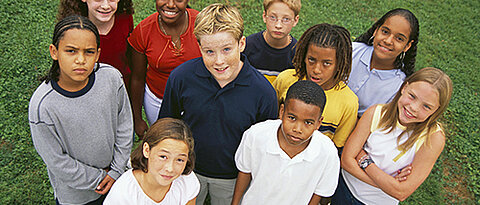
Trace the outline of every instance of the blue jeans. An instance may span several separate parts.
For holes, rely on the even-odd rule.
[[[364,204],[354,197],[345,182],[343,176],[340,171],[339,181],[338,182],[337,188],[333,196],[332,195],[331,205],[337,205],[335,204],[342,205],[364,205]]]

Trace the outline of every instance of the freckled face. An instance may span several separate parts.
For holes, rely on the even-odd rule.
[[[100,48],[97,49],[96,37],[91,31],[84,29],[70,29],[64,33],[64,36],[59,41],[58,48],[51,44],[49,48],[52,59],[58,61],[60,69],[59,81],[58,82],[61,87],[67,89],[61,85],[77,85],[81,88],[87,84],[89,75],[91,74],[100,54]]]
[[[208,35],[203,35],[199,37],[200,45],[200,49],[202,54],[202,58],[205,65],[207,69],[213,76],[217,81],[221,87],[223,87],[235,79],[238,75],[243,65],[243,63],[240,58],[240,53],[244,50],[245,46],[245,37],[242,37],[239,42],[234,38],[233,34],[226,32],[219,32],[214,34]]]
[[[288,145],[297,147],[300,146],[307,146],[310,139],[314,131],[320,127],[322,119],[321,114],[321,109],[317,106],[311,104],[307,104],[300,100],[296,99],[289,99],[286,103],[281,105],[280,110],[280,119],[282,120],[282,124],[277,133],[279,141],[285,141]]]
[[[180,140],[172,139],[165,139],[152,148],[150,148],[148,144],[144,142],[143,148],[143,152],[144,156],[148,159],[148,171],[146,174],[147,178],[149,181],[158,183],[158,185],[163,186],[170,186],[171,183],[182,174],[185,168],[188,158],[188,147],[186,143]]]
[[[326,48],[315,46],[317,45],[309,44],[305,59],[305,63],[307,72],[307,80],[313,81],[319,85],[325,90],[331,89],[334,85],[334,81],[333,77],[336,71],[336,50],[332,48]]]
[[[93,21],[103,22],[104,23],[114,19],[111,17],[113,17],[117,9],[119,0],[81,0],[85,3],[87,3],[88,11],[88,18]]]
[[[430,84],[423,81],[419,81],[408,84],[402,89],[401,94],[402,94],[398,102],[399,121],[404,126],[411,123],[416,123],[425,121],[429,117],[439,108],[439,94],[437,90]]]
[[[409,41],[410,32],[411,32],[410,24],[403,16],[396,15],[388,18],[374,33],[373,45],[374,49],[373,56],[376,59],[384,61],[389,61],[393,65],[394,60],[403,52],[407,52],[411,45]]]

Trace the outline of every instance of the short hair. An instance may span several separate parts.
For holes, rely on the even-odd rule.
[[[321,86],[316,83],[312,81],[304,80],[300,80],[291,85],[288,90],[285,99],[284,106],[287,106],[290,99],[296,99],[308,104],[314,105],[320,107],[320,114],[322,115],[326,102],[326,96]]]
[[[100,46],[100,36],[96,26],[87,17],[76,15],[72,15],[62,19],[56,24],[53,33],[52,43],[58,50],[59,43],[61,39],[63,39],[65,32],[72,29],[86,30],[91,32],[95,35],[97,46],[97,51]],[[41,81],[45,80],[48,84],[49,81],[58,81],[58,77],[60,76],[60,68],[58,60],[53,60],[51,67],[47,75],[41,78]],[[97,61],[97,68],[99,67]]]
[[[182,174],[185,175],[190,174],[194,168],[195,160],[194,145],[194,141],[191,130],[189,128],[182,120],[171,118],[161,118],[154,123],[149,129],[145,135],[142,141],[132,153],[131,156],[131,163],[134,170],[141,170],[146,173],[148,172],[148,160],[143,154],[143,147],[144,143],[147,143],[151,149],[157,145],[162,141],[166,139],[173,139],[183,141],[187,145],[188,149],[188,159],[184,170]]]
[[[234,38],[238,41],[242,38],[244,30],[244,24],[243,19],[239,11],[235,7],[218,3],[216,3],[208,6],[203,9],[197,16],[195,21],[194,34],[200,44],[200,37],[203,35],[211,35],[220,32],[228,32],[232,34]]]
[[[389,11],[385,14],[377,21],[364,33],[359,36],[355,41],[364,43],[370,46],[372,45],[372,41],[369,39],[373,37],[373,33],[381,26],[382,26],[387,19],[393,16],[401,16],[405,18],[410,24],[410,35],[408,36],[409,42],[413,40],[411,46],[405,54],[403,61],[400,55],[395,59],[394,64],[395,69],[400,69],[408,76],[412,74],[415,70],[415,63],[416,59],[417,47],[419,36],[419,22],[416,16],[410,11],[406,9],[398,8]]]
[[[334,88],[339,88],[339,82],[342,81],[347,85],[350,72],[351,72],[352,54],[352,44],[349,31],[343,27],[337,25],[333,25],[325,23],[318,24],[311,27],[303,34],[297,43],[296,48],[296,52],[293,59],[293,63],[296,72],[295,77],[296,75],[300,81],[306,77],[307,71],[305,60],[309,46],[314,45],[323,48],[331,48],[336,50],[336,64],[335,73],[333,74]]]
[[[301,8],[301,0],[264,0],[263,3],[263,5],[265,13],[266,13],[268,9],[273,3],[278,2],[284,3],[294,12],[295,16],[295,17],[299,15]]]

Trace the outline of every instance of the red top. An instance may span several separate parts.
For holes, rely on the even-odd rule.
[[[158,98],[163,99],[163,95],[167,80],[172,70],[184,62],[194,58],[200,57],[201,55],[198,43],[193,33],[195,20],[196,17],[199,12],[193,9],[187,9],[189,20],[188,29],[180,36],[181,42],[181,47],[178,49],[175,48],[173,43],[171,37],[164,34],[159,27],[158,12],[155,13],[146,18],[139,23],[132,32],[128,40],[130,44],[137,52],[145,54],[147,57],[148,65],[146,75],[146,82],[149,88]]]
[[[130,74],[130,68],[128,67],[126,54],[127,44],[127,39],[130,33],[133,29],[133,19],[132,15],[126,14],[116,14],[113,26],[107,35],[100,35],[100,45],[101,51],[99,59],[99,62],[109,64],[116,68],[121,72],[123,77]]]

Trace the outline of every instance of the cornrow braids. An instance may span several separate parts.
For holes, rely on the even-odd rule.
[[[399,15],[405,18],[410,24],[410,31],[411,29],[408,42],[412,41],[411,46],[406,53],[402,63],[400,55],[395,59],[394,64],[394,69],[399,69],[405,73],[407,77],[411,75],[415,70],[415,63],[416,59],[417,47],[419,35],[419,24],[418,20],[414,14],[410,11],[406,9],[398,8],[389,11],[384,15],[376,22],[364,33],[354,40],[357,42],[361,42],[366,44],[372,47],[372,41],[370,40],[377,29],[390,17]]]
[[[57,21],[59,21],[68,16],[73,15],[80,15],[86,17],[88,17],[88,8],[87,3],[86,3],[81,0],[60,0],[59,8],[58,10],[57,17]],[[134,14],[134,10],[132,0],[120,0],[118,3],[118,7],[116,13]]]
[[[82,16],[76,15],[72,15],[74,16],[69,16],[59,21],[55,26],[52,40],[52,44],[57,48],[58,48],[60,40],[62,39],[66,31],[73,29],[88,30],[92,32],[96,36],[97,50],[100,46],[100,38],[99,33],[96,26],[87,18]],[[52,80],[57,81],[60,74],[60,69],[59,65],[58,60],[53,60],[52,65],[47,75],[40,79],[43,81],[44,79],[47,83]],[[97,62],[97,68],[99,67]]]
[[[346,84],[348,80],[351,69],[352,55],[352,46],[350,34],[348,30],[340,26],[324,23],[322,24],[318,24],[309,28],[301,37],[297,43],[295,56],[294,57],[293,62],[296,72],[295,76],[300,80],[305,78],[307,72],[306,67],[305,60],[309,45],[313,45],[324,48],[331,48],[336,50],[336,70],[333,77],[335,87],[339,86],[339,82],[343,81]]]

